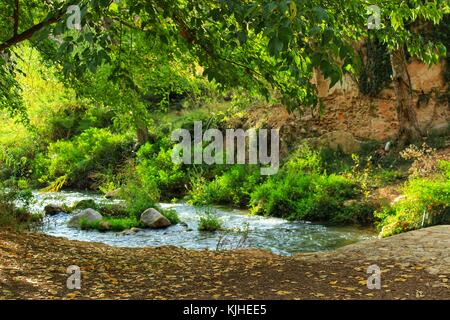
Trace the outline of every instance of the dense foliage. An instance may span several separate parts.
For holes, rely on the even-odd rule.
[[[401,180],[405,176],[381,162],[372,170],[370,157],[360,159],[306,146],[292,146],[277,176],[261,177],[258,166],[230,165],[182,165],[171,162],[172,143],[168,137],[175,128],[193,129],[193,120],[201,120],[209,126],[224,130],[230,121],[245,114],[250,104],[263,98],[273,103],[282,103],[290,111],[322,105],[313,80],[319,70],[334,86],[347,73],[358,79],[362,93],[375,96],[390,83],[399,90],[399,64],[395,65],[393,57],[404,63],[412,56],[432,65],[447,56],[450,5],[446,0],[423,1],[375,0],[380,9],[380,26],[374,30],[367,30],[367,1],[233,0],[222,1],[66,0],[31,1],[2,1],[0,9],[0,178],[24,191],[31,188],[55,191],[64,188],[90,189],[106,193],[116,190],[127,206],[126,214],[109,214],[104,221],[83,227],[120,230],[139,226],[139,216],[145,209],[156,206],[159,201],[185,200],[197,205],[223,204],[250,209],[254,214],[271,215],[294,220],[326,221],[337,224],[372,223],[375,206],[369,197],[370,191],[381,184]],[[387,235],[448,220],[448,164],[443,163],[441,173],[435,177],[416,177],[405,184],[405,200],[377,212],[376,219]],[[1,194],[1,216],[10,221],[32,219],[14,205],[21,193]],[[69,5],[80,5],[81,28],[69,28]],[[211,213],[199,222],[203,230],[220,230],[220,221]],[[161,211],[173,223],[180,222],[174,211]],[[409,134],[405,130],[408,121],[400,121],[401,133]],[[412,107],[399,101],[399,110]]]

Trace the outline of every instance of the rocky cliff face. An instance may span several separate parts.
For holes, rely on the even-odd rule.
[[[320,114],[318,110],[308,109],[301,113],[297,111],[289,114],[283,105],[257,105],[248,112],[244,118],[236,119],[230,124],[234,127],[279,128],[281,135],[281,155],[287,155],[296,142],[305,138],[316,137],[332,132],[348,132],[358,139],[364,139],[386,141],[395,137],[398,130],[398,124],[396,108],[396,96],[392,86],[388,86],[376,97],[369,97],[360,92],[357,83],[348,75],[340,83],[329,89],[329,83],[318,72],[314,81],[317,85],[320,97],[324,100],[325,108],[324,113]],[[414,93],[414,102],[419,123],[424,132],[439,131],[446,131],[450,122],[450,108],[448,98],[448,85],[443,78],[444,65],[443,63],[430,67],[415,61],[409,64],[408,68]]]
[[[342,130],[350,132],[356,137],[377,140],[386,140],[396,135],[398,128],[396,112],[396,97],[392,87],[385,88],[377,97],[373,98],[361,94],[355,81],[347,75],[341,83],[329,89],[329,82],[318,73],[315,81],[318,87],[320,96],[324,99],[326,109],[322,119],[317,119],[316,124],[320,128],[327,131]],[[447,84],[444,80],[443,73],[443,63],[430,67],[415,61],[409,64],[408,68],[414,93],[414,101],[420,126],[425,132],[441,128],[450,122],[450,110],[448,101],[446,96]]]

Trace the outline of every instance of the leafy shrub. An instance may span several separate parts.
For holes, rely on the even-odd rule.
[[[411,146],[402,152],[402,157],[406,159],[415,159],[410,169],[410,180],[406,182],[403,188],[403,199],[391,206],[386,206],[374,214],[378,220],[377,227],[381,230],[380,235],[384,237],[437,224],[450,223],[450,161],[444,160],[435,154],[435,150],[423,144],[421,148],[415,146]]]
[[[167,200],[182,194],[186,191],[186,185],[188,182],[188,177],[185,171],[182,170],[182,165],[173,163],[171,156],[172,150],[170,146],[166,145],[154,145],[147,143],[140,148],[137,154],[137,159],[136,174],[143,185],[155,185],[159,191],[162,198]]]
[[[61,139],[69,139],[80,134],[84,131],[94,127],[101,128],[107,127],[112,124],[112,115],[109,110],[99,106],[91,107],[81,103],[64,103],[50,113],[46,122],[41,131],[42,138],[51,141],[57,141]]]
[[[445,223],[450,223],[450,180],[447,178],[436,178],[432,180],[421,178],[416,178],[407,182],[404,188],[404,194],[405,198],[392,206],[386,206],[380,212],[376,212],[375,215],[379,220],[377,226],[381,231],[380,235],[384,237],[428,226]]]
[[[378,203],[366,200],[361,201],[353,200],[348,201],[344,202],[344,206],[342,210],[333,215],[330,222],[341,225],[346,224],[355,224],[362,225],[366,226],[373,225],[374,219],[374,213],[380,207]]]
[[[90,199],[84,199],[86,200],[82,200],[76,203],[72,206],[69,208],[69,212],[71,212],[75,210],[82,210],[90,208],[96,210],[100,209],[99,208],[99,206],[94,200]]]
[[[252,191],[262,180],[258,166],[242,165],[234,165],[222,175],[217,177],[212,181],[208,183],[201,181],[197,187],[193,189],[190,193],[192,203],[201,205],[216,204],[223,204],[232,205],[240,207],[247,205],[250,199],[250,195]]]
[[[214,232],[222,229],[222,223],[220,219],[217,216],[212,209],[208,208],[207,207],[204,214],[200,217],[199,221],[198,230],[201,231]]]
[[[142,182],[137,178],[135,177],[122,186],[120,193],[120,197],[125,200],[126,206],[130,216],[139,219],[142,213],[149,208],[154,208],[156,204],[159,199],[159,191],[155,183],[151,181]]]
[[[0,132],[0,180],[15,179],[31,179],[32,160],[37,152],[38,148],[32,137],[23,135],[14,131],[14,134]],[[3,126],[3,120],[0,115],[0,119]]]
[[[37,157],[35,168],[36,176],[41,183],[50,183],[50,189],[56,189],[66,186],[80,188],[90,187],[95,181],[92,179],[95,173],[114,168],[123,162],[126,157],[131,151],[132,141],[125,136],[112,134],[109,130],[92,128],[84,132],[80,135],[69,141],[60,140],[49,145],[46,156]]]
[[[172,225],[176,225],[176,224],[180,223],[180,219],[178,213],[173,209],[166,209],[158,208],[158,211],[171,222]]]
[[[283,171],[290,174],[320,173],[323,171],[323,161],[322,156],[320,152],[312,149],[309,145],[303,144],[296,149],[291,155],[283,167]]]
[[[376,184],[380,186],[383,186],[395,183],[396,182],[403,180],[405,180],[406,176],[402,171],[400,171],[392,169],[378,169],[374,174],[374,178]]]
[[[335,175],[303,174],[295,176],[291,175],[285,175],[268,179],[265,183],[257,187],[251,195],[251,213],[276,216],[294,220],[333,221],[337,215],[343,212],[344,208],[343,204],[345,200],[351,199],[357,195],[354,184],[344,177]]]
[[[400,153],[403,159],[408,160],[414,160],[409,170],[410,176],[412,178],[426,177],[437,173],[438,168],[436,165],[437,158],[436,155],[436,150],[430,147],[424,143],[420,148],[415,145],[411,145]]]
[[[121,204],[101,204],[103,205],[99,206],[98,210],[101,214],[105,216],[118,218],[121,217],[129,217],[130,215],[128,210],[127,207]]]
[[[63,208],[65,212],[70,213],[74,212],[76,210],[82,210],[90,208],[96,210],[104,216],[119,218],[120,217],[129,217],[129,212],[127,207],[121,204],[112,204],[114,203],[106,204],[100,204],[91,199],[86,199],[80,201],[69,207],[64,205]]]
[[[344,205],[345,201],[360,195],[356,184],[346,177],[334,174],[329,175],[321,170],[321,158],[319,153],[305,146],[295,153],[285,164],[278,174],[269,178],[262,184],[256,187],[251,194],[250,204],[252,213],[257,214],[276,216],[293,220],[328,221],[338,223],[342,223],[355,220],[347,215],[349,214]]]

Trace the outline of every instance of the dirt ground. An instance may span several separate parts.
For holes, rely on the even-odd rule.
[[[379,240],[373,240],[345,247],[333,252],[297,255],[290,257],[279,256],[260,250],[247,250],[220,252],[210,251],[195,251],[172,247],[146,248],[118,248],[96,243],[88,243],[68,240],[35,233],[29,233],[0,230],[0,299],[450,299],[450,226],[437,226]],[[67,268],[72,265],[79,266],[81,273],[81,290],[68,290],[67,285]],[[376,264],[381,270],[381,289],[367,289],[368,268]]]

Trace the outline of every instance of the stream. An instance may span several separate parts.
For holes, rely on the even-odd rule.
[[[361,241],[375,238],[376,234],[372,229],[353,227],[343,227],[329,226],[307,222],[291,222],[279,218],[255,216],[250,216],[247,211],[215,206],[215,210],[223,225],[228,231],[214,232],[199,232],[197,228],[199,219],[202,213],[198,208],[182,203],[171,204],[161,203],[160,206],[164,208],[172,208],[176,210],[180,218],[186,225],[178,224],[165,229],[149,229],[130,235],[123,235],[117,232],[101,232],[94,230],[80,230],[67,227],[67,223],[71,216],[68,214],[62,213],[52,216],[46,216],[42,225],[38,227],[38,231],[49,235],[67,238],[73,240],[97,242],[120,247],[141,247],[170,245],[182,247],[189,249],[233,249],[237,247],[266,249],[281,255],[290,255],[303,252],[328,251],[346,245]],[[101,195],[95,193],[74,191],[64,191],[55,193],[34,193],[37,200],[32,206],[32,212],[42,212],[46,204],[71,205],[81,200],[92,199],[99,203],[117,203],[121,200],[107,200]]]

